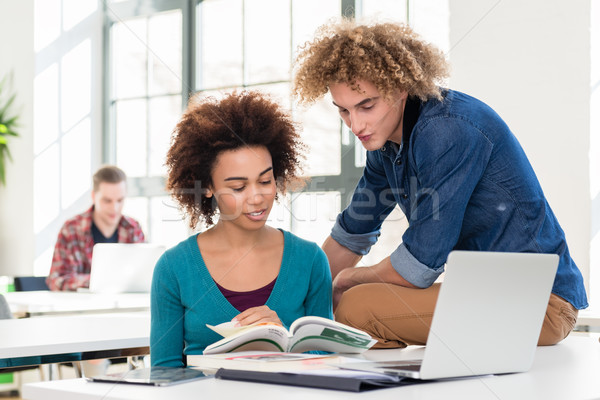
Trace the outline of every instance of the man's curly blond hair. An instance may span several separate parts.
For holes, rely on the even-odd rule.
[[[442,52],[432,45],[424,41],[411,29],[407,25],[392,23],[364,24],[360,25],[348,18],[321,26],[318,30],[314,40],[301,46],[296,62],[293,92],[300,103],[308,104],[317,100],[327,93],[330,84],[339,83],[346,83],[357,90],[356,80],[364,80],[372,82],[383,97],[392,102],[399,89],[424,101],[430,98],[441,98],[439,86],[448,75],[448,65]]]

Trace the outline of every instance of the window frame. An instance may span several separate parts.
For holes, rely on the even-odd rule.
[[[111,50],[112,50],[111,31],[113,24],[132,18],[147,17],[157,13],[176,9],[180,9],[182,13],[182,84],[181,93],[183,110],[189,98],[188,94],[194,92],[197,87],[197,65],[196,42],[201,40],[197,33],[198,16],[197,7],[203,0],[127,0],[114,3],[106,2],[104,6],[104,24],[103,67],[104,71],[103,94],[103,124],[102,153],[101,158],[104,163],[116,163],[116,125],[113,107],[118,99],[113,99],[112,86],[113,77]],[[362,148],[344,125],[340,123],[341,148],[340,175],[326,175],[310,176],[309,184],[300,192],[290,193],[290,230],[294,230],[294,200],[300,194],[335,191],[341,193],[341,209],[345,208],[356,185],[362,174],[361,160],[363,159],[360,152]],[[128,196],[150,198],[160,196],[169,196],[165,189],[166,177],[145,176],[147,177],[128,177]],[[342,15],[352,18],[356,9],[360,9],[360,0],[341,0]],[[285,81],[263,82],[257,85],[291,82]],[[250,88],[258,84],[245,84],[240,88]],[[149,209],[148,224],[151,224],[150,214],[153,210]],[[152,227],[148,226],[146,231],[150,232]],[[146,101],[152,97],[147,95]],[[213,90],[220,88],[209,88]]]

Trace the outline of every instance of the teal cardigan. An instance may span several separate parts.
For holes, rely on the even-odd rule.
[[[226,299],[221,293],[207,269],[197,244],[197,235],[194,235],[164,253],[157,263],[153,275],[151,295],[151,331],[150,338],[151,364],[163,366],[186,366],[185,356],[191,354],[201,354],[205,347],[220,339],[219,335],[207,328],[206,324],[215,325],[228,321],[240,313]],[[304,240],[284,230],[284,248],[281,266],[275,285],[266,305],[276,313],[287,329],[295,319],[303,316],[312,315],[332,319],[332,284],[331,275],[326,255],[315,243]]]

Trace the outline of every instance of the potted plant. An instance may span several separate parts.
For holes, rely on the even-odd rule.
[[[0,82],[0,186],[6,184],[6,177],[5,173],[7,160],[12,160],[8,145],[9,145],[9,137],[15,137],[19,136],[16,130],[18,123],[18,115],[12,115],[10,110],[17,95],[8,93],[8,88],[9,76],[5,76]]]

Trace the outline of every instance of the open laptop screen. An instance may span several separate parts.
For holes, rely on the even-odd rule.
[[[150,292],[153,271],[158,258],[165,252],[165,247],[161,245],[145,243],[99,243],[94,246],[92,260],[89,292],[99,293]]]

